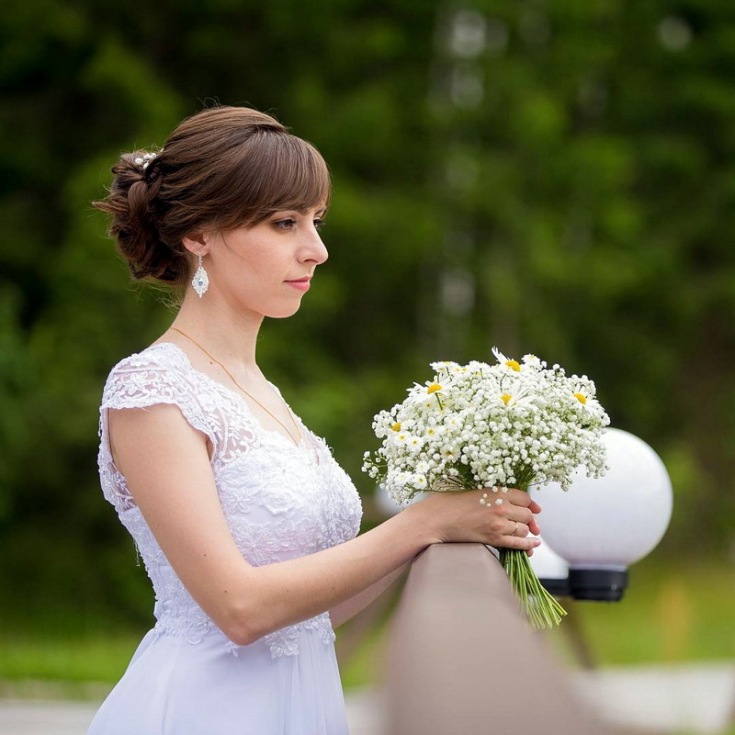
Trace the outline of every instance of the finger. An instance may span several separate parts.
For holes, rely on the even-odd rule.
[[[516,549],[524,551],[528,551],[536,548],[541,544],[541,540],[530,535],[524,538],[517,536],[506,536],[503,540],[503,547],[510,549]]]
[[[541,512],[541,506],[526,493],[518,491],[518,495],[514,493],[507,496],[509,502],[519,508],[523,508],[534,515]]]
[[[527,524],[517,521],[512,521],[512,525],[510,531],[507,535],[511,536],[523,538],[527,537],[529,534],[529,527]]]
[[[502,507],[497,510],[498,513],[505,516],[508,520],[515,522],[517,521],[528,526],[535,522],[535,516],[529,509],[517,506],[508,505],[504,510]]]
[[[541,513],[541,506],[527,493],[520,490],[513,490],[510,494],[511,502],[517,505],[521,505],[529,509],[533,513]]]
[[[507,496],[510,502],[519,506],[526,507],[533,513],[537,513],[541,512],[541,507],[527,492],[513,489],[509,491]]]
[[[517,489],[501,489],[501,492],[507,497],[509,501],[516,505],[527,507],[534,501],[531,498],[528,493]]]
[[[535,518],[535,510],[540,508],[534,501],[530,500],[528,494],[522,491],[511,490],[506,493],[500,491],[492,494],[492,488],[489,493],[481,491],[480,504],[488,508],[495,514],[506,518],[511,521],[518,521],[530,527],[534,533],[539,534],[539,528]]]

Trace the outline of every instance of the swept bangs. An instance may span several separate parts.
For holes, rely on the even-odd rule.
[[[288,133],[277,132],[270,129],[261,129],[236,148],[228,158],[228,170],[222,171],[222,180],[229,183],[226,192],[221,192],[219,212],[213,224],[222,229],[230,229],[258,224],[276,211],[285,210],[305,211],[317,207],[328,207],[331,194],[331,182],[328,167],[320,153],[309,143]]]

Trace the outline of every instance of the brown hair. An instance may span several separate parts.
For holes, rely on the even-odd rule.
[[[330,194],[330,176],[324,160],[311,144],[293,135],[273,117],[248,108],[221,106],[205,110],[186,119],[175,129],[157,154],[140,151],[124,154],[112,169],[114,176],[107,198],[92,205],[113,217],[109,230],[135,279],[149,279],[173,285],[184,285],[190,275],[191,259],[181,242],[185,236],[206,230],[222,232],[259,223],[275,211],[287,209],[302,211],[328,202]]]

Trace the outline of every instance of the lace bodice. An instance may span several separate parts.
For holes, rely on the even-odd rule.
[[[303,440],[298,447],[280,433],[264,429],[251,413],[244,398],[193,367],[184,352],[172,343],[160,343],[121,361],[107,377],[100,412],[100,444],[98,460],[103,495],[116,509],[120,519],[133,537],[155,590],[156,633],[184,636],[193,645],[217,627],[190,596],[165,557],[128,490],[126,482],[112,460],[107,431],[107,410],[169,404],[177,406],[189,424],[209,437],[212,447],[211,464],[219,497],[233,540],[250,564],[258,566],[303,556],[344,542],[358,534],[362,506],[354,485],[335,461],[325,443],[300,424]],[[327,612],[264,637],[273,657],[297,654],[299,633],[305,629],[318,629],[326,643],[334,636]],[[239,647],[225,639],[228,649],[236,655]]]

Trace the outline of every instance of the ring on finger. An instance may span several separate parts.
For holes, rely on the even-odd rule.
[[[518,521],[515,521],[515,525],[514,530],[511,535],[514,536],[515,536],[520,525]]]

